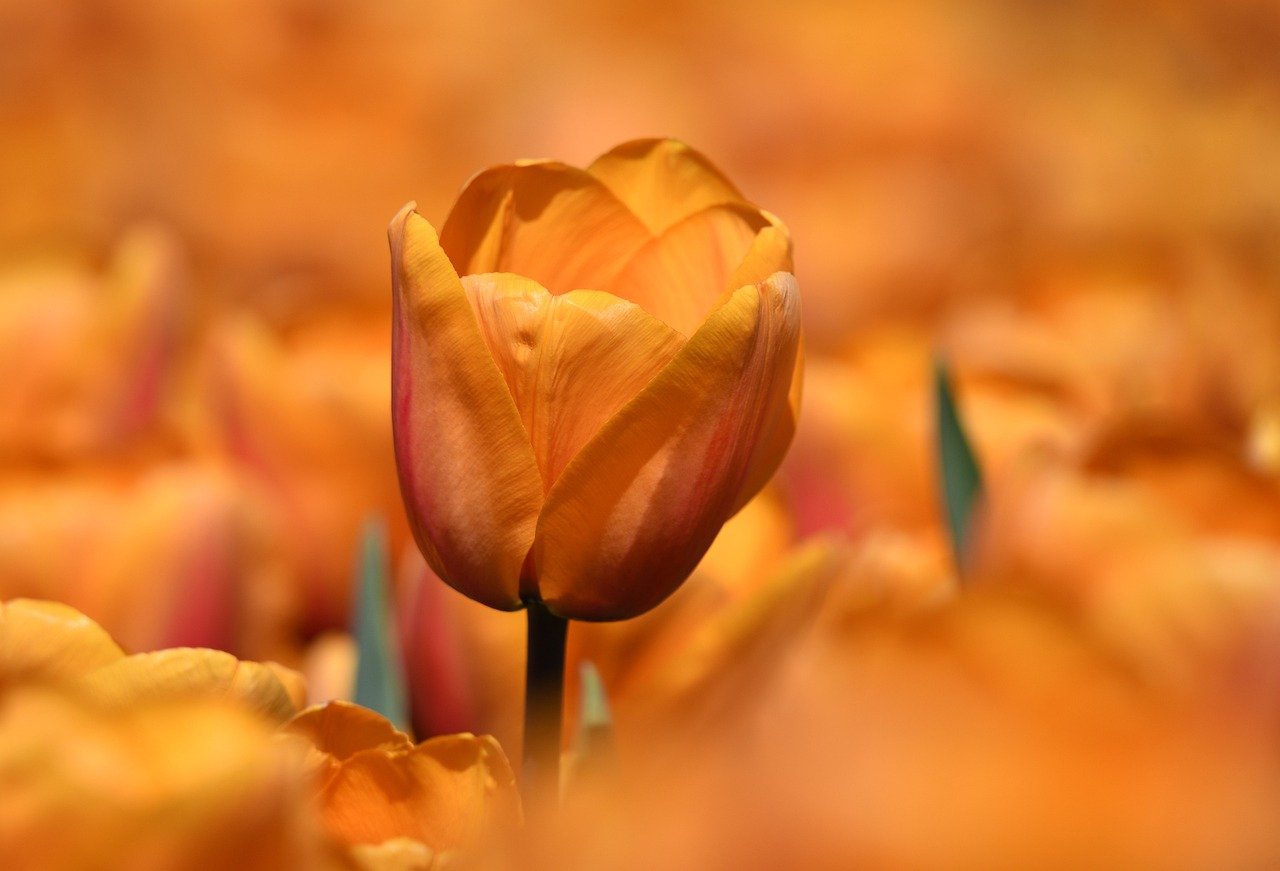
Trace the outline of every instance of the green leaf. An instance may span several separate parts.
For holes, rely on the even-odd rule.
[[[983,490],[982,477],[978,463],[958,412],[951,384],[950,374],[944,363],[936,360],[934,373],[938,455],[942,494],[945,505],[953,549],[958,566],[963,567],[966,562],[974,510]]]
[[[399,728],[407,729],[407,695],[398,639],[387,601],[387,549],[385,524],[377,520],[369,520],[364,527],[358,571],[356,604],[353,629],[357,647],[357,667],[354,697],[356,703],[380,713]]]

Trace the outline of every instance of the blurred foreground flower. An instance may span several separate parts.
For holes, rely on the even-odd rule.
[[[494,739],[458,734],[416,744],[374,712],[341,702],[295,714],[305,693],[300,676],[275,664],[240,661],[221,651],[181,648],[127,656],[101,628],[70,607],[52,602],[14,600],[0,604],[0,854],[16,869],[352,868],[373,869],[435,868],[444,856],[470,851],[519,825],[521,813],[510,767]]]
[[[1172,694],[1117,658],[1097,634],[1033,591],[983,588],[954,597],[935,568],[946,560],[921,560],[898,548],[818,544],[803,551],[761,594],[709,625],[686,655],[646,688],[645,718],[617,734],[622,776],[572,784],[567,808],[534,867],[644,869],[654,853],[671,869],[811,868],[815,869],[1154,868],[1183,869],[1272,867],[1280,856],[1273,809],[1280,798],[1280,753],[1273,740],[1280,716],[1274,606],[1263,633],[1236,639],[1251,661],[1243,670],[1203,672],[1198,682]]]
[[[377,856],[418,856],[423,863],[442,850],[476,848],[483,837],[510,830],[520,822],[520,807],[513,772],[495,739],[464,734],[438,737],[416,744],[384,718],[370,710],[343,702],[333,702],[303,712],[286,725],[286,732],[304,737],[311,744],[310,764],[316,779],[322,819],[329,834],[344,846],[383,845],[375,851],[371,846],[359,851],[370,861]]]
[[[296,763],[274,749],[274,726],[294,712],[301,690],[296,675],[277,666],[245,662],[218,651],[183,648],[127,657],[102,629],[70,607],[50,602],[15,600],[0,604],[0,853],[9,869],[42,869],[319,868],[340,867],[311,815]]]
[[[634,616],[658,604],[688,576],[722,525],[769,479],[789,444],[798,401],[799,307],[787,232],[773,216],[751,205],[700,155],[677,142],[649,140],[625,144],[599,158],[585,171],[543,160],[486,170],[470,181],[439,234],[408,205],[390,227],[394,274],[393,417],[399,474],[415,535],[429,563],[447,583],[484,604],[510,611],[535,598],[561,617],[604,621]]]

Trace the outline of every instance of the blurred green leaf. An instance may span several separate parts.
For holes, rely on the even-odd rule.
[[[973,514],[983,489],[981,471],[957,409],[948,368],[940,361],[936,361],[934,374],[937,429],[937,444],[942,493],[945,504],[953,549],[958,566],[963,567],[966,561]]]
[[[613,750],[613,734],[612,717],[605,689],[598,671],[591,661],[583,661],[580,666],[580,703],[579,722],[574,750],[579,768],[597,766],[611,757]]]
[[[397,634],[388,603],[388,571],[386,529],[382,521],[370,520],[364,527],[358,571],[356,604],[353,629],[357,647],[357,669],[355,683],[354,701],[383,715],[399,728],[406,729],[408,725],[405,681]]]

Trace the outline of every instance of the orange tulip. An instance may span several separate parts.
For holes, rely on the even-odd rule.
[[[584,170],[549,161],[528,161],[481,172],[465,188],[439,235],[409,204],[394,218],[389,231],[393,260],[393,426],[401,485],[417,541],[434,570],[451,586],[486,605],[510,611],[535,598],[562,617],[600,621],[635,616],[662,601],[688,576],[723,524],[769,479],[790,442],[798,400],[799,306],[787,231],[773,216],[751,205],[700,154],[674,141],[646,140],[621,145]]]

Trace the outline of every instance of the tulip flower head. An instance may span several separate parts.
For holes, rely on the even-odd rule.
[[[527,161],[482,171],[465,187],[439,234],[408,204],[390,224],[394,292],[393,421],[400,484],[416,539],[431,567],[453,588],[489,606],[512,611],[535,599],[561,617],[586,620],[623,619],[647,611],[676,589],[697,564],[721,527],[773,474],[792,438],[799,389],[800,313],[788,232],[774,216],[752,205],[701,155],[676,141],[646,140],[619,145],[583,170],[551,161]]]

